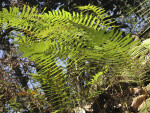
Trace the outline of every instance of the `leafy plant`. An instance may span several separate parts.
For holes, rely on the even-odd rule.
[[[15,7],[8,10],[4,9],[0,13],[0,25],[2,29],[11,28],[15,31],[20,31],[14,38],[19,49],[21,54],[23,52],[23,57],[27,57],[31,60],[35,62],[37,70],[37,74],[31,74],[33,78],[37,80],[41,85],[41,87],[45,93],[47,100],[51,105],[52,112],[56,110],[60,111],[71,108],[77,105],[82,106],[101,93],[110,85],[119,82],[118,76],[127,77],[127,75],[122,73],[127,72],[132,75],[134,75],[135,68],[133,66],[131,55],[134,51],[129,51],[131,47],[136,46],[137,41],[133,41],[135,37],[131,37],[130,34],[124,37],[122,36],[122,32],[115,32],[114,28],[119,26],[112,26],[113,21],[115,20],[107,19],[109,16],[104,9],[100,9],[94,6],[88,5],[89,6],[78,7],[85,12],[78,13],[74,12],[70,13],[63,10],[54,11],[50,11],[47,13],[43,13],[39,14],[35,7],[31,8],[28,6],[24,6],[23,11],[19,13],[19,8]],[[95,91],[89,89],[93,88],[93,84],[95,85],[94,87],[98,87]],[[91,73],[94,69],[96,73]],[[100,77],[99,81],[95,80]],[[105,66],[108,69],[104,69]],[[92,13],[87,13],[90,11]],[[91,84],[86,84],[90,82]]]

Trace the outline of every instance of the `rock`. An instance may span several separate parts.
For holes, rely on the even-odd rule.
[[[131,105],[131,109],[134,111],[137,111],[139,106],[141,105],[146,98],[146,95],[140,95],[138,96],[134,98],[133,97],[133,101]]]
[[[74,113],[86,113],[86,112],[83,108],[79,107],[76,107],[73,109]]]

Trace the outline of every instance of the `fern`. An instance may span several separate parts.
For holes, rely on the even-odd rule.
[[[89,99],[96,96],[96,94],[102,93],[104,88],[98,91],[94,91],[90,92],[90,89],[94,86],[85,84],[89,82],[93,84],[98,84],[95,79],[101,76],[103,71],[102,67],[107,67],[106,71],[107,70],[112,71],[114,76],[110,77],[109,73],[103,73],[105,77],[109,75],[110,79],[119,74],[120,74],[129,69],[124,69],[128,66],[131,66],[130,55],[129,49],[136,43],[132,41],[134,37],[130,37],[130,34],[124,37],[121,36],[122,32],[114,32],[113,28],[119,26],[111,26],[110,22],[115,22],[112,20],[107,20],[108,14],[103,12],[105,11],[94,6],[88,5],[89,6],[79,7],[79,9],[84,10],[91,10],[95,13],[87,14],[89,13],[84,14],[83,12],[79,13],[74,12],[72,14],[63,10],[61,11],[50,11],[47,13],[38,14],[35,6],[32,10],[30,7],[24,6],[23,10],[24,11],[20,13],[18,8],[15,7],[8,12],[5,8],[0,13],[0,19],[1,27],[4,29],[11,27],[15,30],[21,32],[17,34],[16,42],[19,46],[20,53],[23,53],[23,57],[27,57],[33,61],[34,61],[37,66],[38,70],[38,74],[31,74],[33,78],[40,82],[48,101],[52,105],[52,109],[57,110],[61,110],[66,109],[72,107],[76,104],[79,104],[81,106]],[[97,73],[93,74],[89,74],[88,70],[96,70],[96,66],[91,67],[87,62],[91,62],[93,60],[98,62],[98,66]],[[98,82],[107,82],[102,80]],[[113,30],[108,30],[109,27]]]

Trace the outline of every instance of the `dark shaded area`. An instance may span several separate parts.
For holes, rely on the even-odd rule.
[[[139,5],[142,1],[145,1],[143,0],[124,0],[126,1],[122,0],[106,0],[108,1],[104,0],[17,0],[18,5],[25,4],[29,4],[27,5],[34,6],[32,5],[39,6],[37,7],[41,10],[45,8],[43,7],[47,7],[47,10],[45,11],[51,11],[49,10],[56,9],[59,5],[60,9],[65,9],[67,11],[74,11],[76,6],[82,6],[90,4],[103,7],[104,9],[108,11],[109,10],[113,11],[115,16],[116,14],[117,16],[117,12],[121,11],[123,13],[121,14],[126,14],[129,10],[128,8],[132,9]],[[12,0],[1,0],[0,3],[0,10],[2,10],[2,7],[8,8],[12,2],[15,2]]]
[[[131,94],[129,90],[129,89],[131,86],[132,85],[124,82],[120,82],[120,83],[115,84],[107,88],[107,89],[104,93],[100,94],[94,102],[92,106],[93,110],[93,113],[122,113],[128,110],[130,110],[131,100],[129,100],[129,96],[131,96]],[[119,105],[123,101],[128,103],[126,108],[122,108],[124,107]]]

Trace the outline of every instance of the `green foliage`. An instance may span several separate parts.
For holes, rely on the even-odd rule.
[[[94,6],[88,5],[89,6],[80,7],[78,8],[84,11],[91,10],[95,13],[88,14],[83,12],[79,13],[73,12],[72,14],[63,10],[54,11],[50,11],[47,13],[38,14],[35,6],[31,9],[29,6],[24,6],[23,11],[19,13],[19,9],[15,7],[9,11],[4,9],[0,13],[0,26],[4,29],[10,28],[10,27],[19,32],[15,38],[16,42],[21,53],[23,53],[23,57],[27,57],[33,61],[34,61],[38,70],[37,74],[32,74],[32,77],[42,84],[41,86],[45,93],[47,99],[51,105],[51,110],[61,110],[73,107],[77,104],[81,106],[85,103],[87,103],[87,99],[90,99],[94,97],[98,94],[104,91],[104,90],[110,83],[104,80],[105,77],[111,84],[118,81],[110,81],[115,77],[127,71],[130,72],[130,68],[126,68],[131,66],[131,52],[129,51],[132,46],[136,44],[136,42],[132,42],[134,38],[129,35],[122,37],[122,32],[115,32],[114,28],[119,26],[110,26],[114,21],[107,18],[108,13],[104,13],[104,10],[98,8]],[[96,61],[97,65],[90,66],[90,62]],[[94,83],[96,85],[93,87],[100,87],[92,91],[90,90],[93,86]],[[98,73],[90,73],[89,70],[96,70]],[[96,86],[97,82],[102,83],[102,85]],[[95,80],[99,78],[99,82]],[[88,82],[91,85],[87,85]],[[101,86],[105,85],[105,88]]]
[[[150,110],[150,101],[148,99],[145,103],[145,107],[144,105],[141,110],[140,109],[139,113],[148,113]]]
[[[102,78],[102,74],[107,72],[107,66],[103,69],[101,70],[104,70],[99,72],[93,76],[93,80],[92,78],[91,81],[87,84],[91,84],[91,85],[95,84],[99,84],[99,81],[102,81],[100,79]]]

